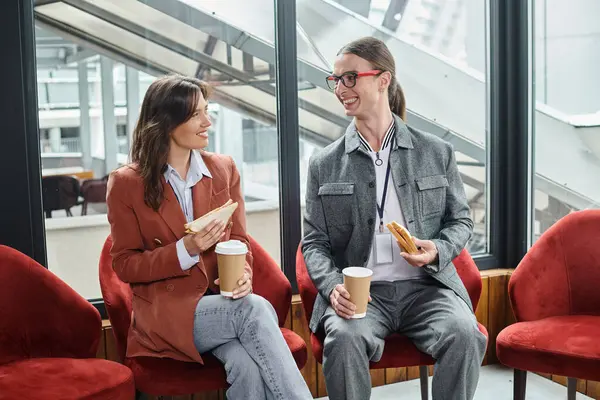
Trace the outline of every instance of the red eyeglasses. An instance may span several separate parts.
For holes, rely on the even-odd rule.
[[[333,74],[325,78],[328,86],[331,90],[335,90],[337,85],[340,80],[345,87],[350,88],[355,87],[357,78],[367,76],[378,76],[384,72],[380,70],[372,70],[364,72],[346,72],[338,76]]]

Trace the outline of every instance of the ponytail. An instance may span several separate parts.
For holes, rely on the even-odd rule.
[[[406,122],[406,102],[403,90],[397,81],[394,78],[388,89],[389,105],[392,112],[400,117],[404,121]]]

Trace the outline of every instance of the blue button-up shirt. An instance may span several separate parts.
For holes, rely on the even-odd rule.
[[[167,164],[167,169],[164,174],[166,182],[170,184],[176,196],[188,223],[194,221],[194,214],[192,194],[192,187],[198,183],[203,177],[212,178],[212,177],[201,156],[197,151],[192,151],[190,158],[190,166],[185,180],[183,180],[179,174],[172,166]],[[176,242],[177,255],[180,265],[183,270],[187,270],[200,261],[198,255],[190,256],[186,249],[182,238]]]

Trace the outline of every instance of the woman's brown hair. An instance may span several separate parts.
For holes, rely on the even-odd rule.
[[[391,81],[388,90],[389,105],[392,112],[401,118],[406,122],[406,103],[404,93],[396,78],[395,61],[390,51],[383,41],[372,37],[366,37],[356,40],[344,46],[337,54],[353,54],[368,61],[374,69],[391,72]]]
[[[144,203],[157,212],[164,198],[163,188],[161,177],[167,167],[167,161],[170,143],[170,134],[176,127],[189,120],[193,114],[197,106],[200,94],[207,100],[211,89],[207,83],[194,78],[178,75],[167,75],[157,79],[149,86],[142,103],[139,117],[133,133],[133,138],[131,150],[131,161],[136,164],[144,184]]]

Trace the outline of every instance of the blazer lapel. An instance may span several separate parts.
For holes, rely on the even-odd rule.
[[[159,209],[159,213],[170,229],[176,237],[178,239],[185,235],[185,229],[186,219],[182,209],[171,186],[163,178],[162,180],[165,199],[162,203]]]
[[[194,218],[196,219],[202,216],[210,211],[210,206],[212,194],[212,179],[204,175],[201,180],[192,187],[192,196],[194,208]]]

